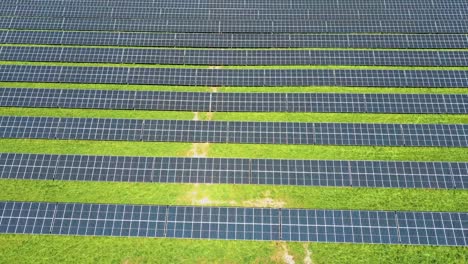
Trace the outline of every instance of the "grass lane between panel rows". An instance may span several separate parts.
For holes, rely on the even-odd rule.
[[[219,112],[211,113],[203,112],[169,111],[126,110],[69,109],[47,108],[28,108],[0,107],[0,116],[36,116],[90,118],[113,118],[175,120],[193,120],[195,117],[197,120],[224,121],[242,121],[265,122],[305,122],[316,123],[320,122],[345,123],[402,123],[419,124],[430,123],[441,124],[468,123],[468,115],[458,114],[379,114],[357,113],[299,113],[277,112],[273,113],[269,112],[262,113],[258,112]]]
[[[399,263],[403,264],[422,263],[447,264],[464,263],[468,262],[468,254],[465,247],[446,247],[390,245],[350,244],[279,242],[202,240],[140,238],[118,237],[45,236],[27,235],[1,235],[0,240],[0,254],[5,263],[97,263],[150,263],[155,261],[163,263],[283,263],[286,256],[296,263],[334,264],[349,263]],[[31,252],[40,252],[40,254],[31,254]]]
[[[445,211],[464,212],[468,206],[468,192],[464,190],[444,189],[367,188],[345,187],[325,187],[266,185],[205,184],[108,182],[76,181],[26,180],[0,179],[0,200],[9,201],[62,202],[95,203],[170,205],[256,207],[331,209],[356,210],[413,211]]]
[[[468,162],[468,151],[464,148],[420,147],[389,147],[367,146],[330,146],[308,145],[290,145],[256,144],[192,143],[167,142],[115,141],[61,140],[34,139],[0,139],[1,152],[25,153],[64,154],[95,155],[134,156],[193,157],[193,150],[198,147],[203,156],[221,158],[240,158],[289,159],[345,160],[389,160],[412,161],[441,161]]]

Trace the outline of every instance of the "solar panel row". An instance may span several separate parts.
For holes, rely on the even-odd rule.
[[[35,82],[125,84],[185,85],[196,86],[239,86],[243,87],[252,86],[266,86],[270,87],[287,86],[336,86],[359,87],[400,87],[457,88],[468,87],[468,71],[456,70],[330,70],[256,70],[200,69],[176,68],[146,68],[124,67],[90,67],[54,66],[4,65],[0,65],[0,82]]]
[[[65,30],[106,31],[162,32],[197,33],[458,33],[463,34],[468,33],[468,20],[434,21],[409,21],[403,20],[381,21],[363,21],[357,20],[343,21],[333,20],[325,21],[321,20],[317,21],[301,20],[302,21],[242,20],[232,24],[232,21],[198,20],[170,20],[138,19],[127,20],[86,18],[55,18],[33,17],[0,17],[0,29]]]
[[[147,91],[93,90],[21,88],[0,88],[0,107],[29,107],[62,108],[118,109],[160,110],[206,112],[328,112],[351,113],[438,113],[463,114],[468,113],[468,95],[460,94],[367,94],[301,93],[203,93],[181,92]]]
[[[468,147],[468,125],[462,124],[441,125],[431,124],[393,124],[327,123],[248,122],[208,121],[168,120],[105,119],[87,118],[18,117],[17,117],[8,116],[0,118],[0,138],[34,138],[88,140],[117,140],[140,141],[181,142],[252,143],[261,144],[301,144],[334,145],[385,146],[427,146],[450,147]]]
[[[7,44],[37,44],[70,45],[111,46],[190,47],[245,48],[300,48],[304,47],[319,48],[398,48],[402,49],[409,48],[468,48],[468,36],[459,34],[422,34],[404,35],[400,34],[388,35],[377,34],[371,35],[353,34],[349,35],[339,34],[255,34],[221,34],[213,33],[209,34],[197,33],[174,33],[170,34],[158,33],[107,32],[76,32],[54,31],[11,31],[0,31],[0,42]]]
[[[322,210],[211,207],[165,206],[62,203],[0,202],[1,215],[0,222],[0,233],[76,235],[91,236],[122,236],[217,239],[254,240],[269,240],[366,243],[389,244],[446,245],[466,246],[468,241],[465,234],[468,230],[468,214],[447,212],[398,212],[376,211]]]
[[[235,184],[253,184],[313,186],[354,187],[415,188],[429,188],[468,189],[468,163],[444,162],[404,162],[382,161],[310,160],[229,159],[209,158],[172,158],[97,156],[30,154],[2,153],[0,157],[0,177],[7,179],[86,181],[135,182],[182,183]]]
[[[468,15],[460,9],[444,9],[440,10],[424,9],[420,10],[414,9],[387,9],[383,10],[335,9],[326,10],[320,9],[254,9],[256,10],[242,8],[236,9],[186,9],[160,8],[151,7],[145,8],[117,7],[69,6],[33,6],[27,5],[23,6],[14,5],[3,7],[0,11],[0,16],[37,17],[59,17],[82,18],[99,18],[134,19],[160,19],[183,20],[248,20],[286,20],[290,21],[307,19],[310,20],[368,20],[372,21],[387,20],[409,20],[413,21],[422,20],[463,20],[468,19]]]
[[[205,1],[189,2],[155,1],[100,1],[98,2],[90,0],[72,1],[50,0],[45,1],[23,0],[16,1],[14,0],[4,0],[1,5],[26,5],[57,6],[93,6],[126,7],[155,7],[178,8],[207,8],[211,9],[224,8],[253,8],[257,9],[284,8],[298,8],[302,9],[313,8],[329,9],[334,8],[355,8],[374,9],[397,8],[401,9],[410,8],[431,8],[435,9],[458,8],[463,8],[467,6],[466,2],[458,1],[420,1],[416,2],[392,1],[382,1],[378,2],[368,1],[355,1],[351,2],[343,1],[292,1],[288,2],[274,1]]]
[[[211,49],[199,50],[170,49],[114,48],[80,48],[58,47],[45,47],[1,46],[0,51],[0,60],[7,61],[69,62],[117,63],[162,64],[168,64],[177,65],[181,64],[196,65],[359,65],[382,66],[468,66],[468,52],[464,51],[404,51],[348,50],[215,50]]]

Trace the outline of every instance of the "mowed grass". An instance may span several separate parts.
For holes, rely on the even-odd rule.
[[[307,159],[330,160],[391,160],[424,161],[443,161],[468,162],[468,151],[464,148],[415,147],[388,147],[366,146],[330,146],[308,145],[283,145],[261,144],[235,144],[211,143],[202,145],[207,157],[228,158],[254,158],[277,159]],[[199,143],[160,142],[98,141],[74,140],[16,139],[0,139],[1,152],[30,153],[59,154],[102,155],[133,156],[150,156],[183,157],[192,156],[192,151]]]
[[[308,262],[307,255],[316,263],[466,263],[468,254],[466,248],[452,247],[302,243],[158,239],[136,238],[96,237],[16,235],[0,235],[1,263],[151,263],[155,262],[174,263],[283,263],[286,256],[291,256],[298,263]],[[376,188],[343,188],[255,185],[134,183],[13,180],[2,179],[0,183],[0,200],[65,202],[225,206],[382,210],[444,211],[465,211],[468,207],[468,192],[461,190],[396,189]],[[429,161],[468,161],[468,152],[461,148],[358,147],[330,146],[207,144],[205,150],[208,157],[274,158],[299,159],[412,160]],[[13,139],[0,139],[1,152],[150,156],[191,156],[195,144],[186,143],[133,142]],[[131,85],[1,83],[2,87],[59,88],[215,92],[326,92],[349,93],[433,93],[468,94],[468,88],[453,89],[345,87],[203,87]],[[200,119],[258,121],[405,123],[468,123],[465,115],[381,115],[374,114],[260,113],[199,113]],[[193,119],[194,113],[188,112],[124,111],[57,109],[1,108],[2,115],[160,119]],[[223,69],[351,69],[380,70],[384,69],[401,70],[468,70],[468,67],[398,67],[338,66],[232,66]],[[174,68],[186,68],[207,69],[207,66],[125,64],[59,63],[1,62],[0,64],[29,65],[90,66]]]
[[[19,180],[1,179],[0,184],[0,200],[51,202],[109,203],[114,204],[140,204],[173,205],[216,206],[296,208],[333,209],[362,210],[411,211],[465,211],[468,206],[468,192],[463,190],[441,189],[369,188],[343,187],[314,187],[271,185],[202,184],[179,184],[111,182],[70,181],[30,180]]]
[[[468,258],[466,248],[460,247],[444,247],[389,245],[340,244],[280,242],[241,241],[162,239],[153,238],[103,237],[96,237],[17,235],[1,235],[0,240],[0,253],[3,263],[146,263],[284,263],[285,256],[290,256],[297,263],[313,263],[317,264],[368,263],[439,263],[443,264],[466,263]],[[32,254],[32,252],[40,252],[40,254]]]
[[[197,114],[197,118],[201,120],[224,121],[244,121],[267,122],[313,122],[311,123],[324,122],[363,123],[412,123],[416,124],[425,123],[452,124],[457,123],[468,123],[468,115],[458,114],[379,114],[357,113],[290,113],[284,112],[280,113],[238,112],[219,112],[211,113],[201,112]],[[194,112],[180,111],[156,111],[138,110],[76,109],[54,108],[30,108],[0,107],[0,116],[31,116],[66,117],[89,118],[118,118],[141,119],[184,120],[191,120],[195,118]]]
[[[292,145],[246,144],[233,144],[213,143],[208,145],[206,152],[208,157],[231,158],[261,158],[284,159],[319,159],[372,160],[400,160],[423,161],[457,161],[464,162],[468,161],[468,152],[463,148],[412,147],[343,146]],[[0,139],[0,143],[3,152],[65,154],[98,155],[154,156],[191,156],[190,151],[197,143],[149,142],[103,141],[69,140],[18,139]]]

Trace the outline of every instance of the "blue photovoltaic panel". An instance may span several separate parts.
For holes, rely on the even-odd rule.
[[[468,20],[431,21],[417,21],[394,20],[387,21],[357,20],[342,21],[336,20],[325,21],[321,20],[316,21],[302,20],[297,21],[251,20],[240,20],[235,23],[231,21],[185,20],[166,20],[138,19],[126,20],[95,18],[58,18],[36,17],[0,17],[0,28],[5,29],[53,30],[84,31],[117,31],[193,33],[414,33],[456,33],[463,34],[468,32]]]
[[[457,88],[468,87],[468,71],[456,70],[327,70],[238,70],[166,68],[137,68],[115,67],[87,67],[53,66],[0,65],[0,81],[7,82],[44,82],[77,83],[128,84],[148,84],[204,86],[265,86],[271,87],[288,86],[336,86],[359,87],[400,87]]]
[[[373,2],[367,1],[353,1],[352,3],[344,1],[338,1],[328,2],[320,1],[316,2],[296,1],[283,2],[277,1],[257,1],[253,2],[237,1],[223,1],[219,2],[207,1],[198,2],[162,1],[114,1],[110,4],[106,2],[105,3],[92,1],[53,1],[49,0],[45,1],[33,1],[29,0],[15,1],[8,0],[3,2],[3,5],[17,5],[40,6],[61,6],[78,7],[82,6],[101,7],[99,6],[108,7],[132,7],[149,8],[153,7],[162,8],[172,8],[176,9],[183,8],[211,9],[228,8],[257,9],[276,9],[280,8],[287,9],[320,9],[331,10],[353,8],[367,9],[369,10],[394,8],[403,10],[408,9],[434,9],[461,8],[466,7],[466,3],[458,1],[444,2],[440,1],[434,2],[423,1],[411,2],[394,1],[390,2],[380,1]]]
[[[286,20],[290,21],[299,20],[333,20],[337,19],[342,20],[408,20],[412,21],[417,20],[443,20],[466,19],[467,15],[462,10],[452,9],[441,9],[436,11],[433,9],[404,9],[398,8],[376,9],[361,9],[357,8],[347,9],[340,8],[332,9],[267,9],[259,8],[254,10],[246,8],[219,8],[215,9],[203,8],[181,8],[175,9],[171,8],[149,7],[145,8],[137,7],[108,7],[92,6],[94,3],[84,6],[54,6],[14,5],[6,6],[0,10],[0,16],[37,17],[58,17],[91,18],[139,19],[143,18],[150,19],[191,20],[275,20]]]
[[[439,49],[450,48],[468,48],[468,36],[457,34],[412,34],[408,35],[396,34],[389,35],[381,34],[354,34],[350,35],[336,34],[241,34],[197,33],[143,33],[121,32],[75,32],[53,31],[29,31],[25,30],[19,31],[12,30],[8,31],[0,31],[0,39],[3,43],[12,44],[41,44],[64,45],[117,46],[181,47],[234,48],[298,48],[302,47],[323,48],[414,48],[422,49],[427,48]]]
[[[279,221],[280,215],[278,209],[248,208],[224,208],[202,207],[185,207],[180,206],[176,207],[169,207],[167,219],[167,237],[182,238],[191,238],[244,240],[280,240],[280,230]]]
[[[352,123],[304,123],[282,122],[250,122],[162,120],[109,119],[87,118],[18,117],[10,116],[0,117],[1,138],[35,138],[58,139],[148,141],[173,142],[199,142],[232,143],[275,144],[342,145],[371,146],[420,146],[443,147],[468,147],[468,125],[460,124],[374,124]]]
[[[132,182],[191,183],[210,183],[280,185],[314,186],[355,187],[416,188],[449,188],[464,189],[468,188],[468,163],[428,162],[359,161],[333,160],[290,160],[244,159],[195,158],[165,158],[100,156],[62,155],[24,154],[13,154],[5,153],[0,155],[0,178],[13,179],[92,181]]]
[[[430,113],[461,114],[468,113],[468,95],[458,94],[358,94],[310,93],[205,93],[150,91],[93,90],[21,88],[0,88],[0,106],[7,107],[73,108],[96,109],[127,109],[150,110],[188,111],[199,112],[322,112],[345,113]]]
[[[468,214],[464,213],[439,213],[417,212],[396,212],[400,237],[400,243],[405,244],[430,245],[466,245],[467,241],[467,236],[466,238],[468,223]]]
[[[468,66],[468,52],[460,51],[385,51],[371,50],[367,51],[325,50],[318,51],[310,50],[196,50],[170,49],[139,49],[117,48],[81,48],[4,46],[0,48],[0,60],[7,61],[69,62],[86,62],[119,63],[129,64],[134,63],[142,64],[199,65],[359,65],[382,66]]]
[[[51,234],[71,235],[108,236],[117,236],[160,237],[164,237],[166,213],[168,207],[162,206],[122,205],[92,204],[62,204],[60,203],[56,205],[54,217],[54,225],[51,230]]]
[[[395,212],[375,211],[358,211],[338,210],[334,211],[328,210],[301,210],[291,209],[282,211],[282,239],[288,241],[307,241],[341,243],[360,243],[383,244],[399,244],[398,229],[395,218]]]
[[[102,204],[58,203],[0,202],[1,215],[0,222],[0,233],[31,234],[47,234],[97,236],[127,236],[150,237],[223,239],[232,240],[274,240],[320,242],[351,242],[356,243],[466,246],[468,242],[464,234],[468,229],[468,214],[447,212],[398,212],[376,211],[321,210],[211,207],[118,205]]]

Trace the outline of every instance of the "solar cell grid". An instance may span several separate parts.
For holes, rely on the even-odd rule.
[[[439,213],[411,212],[396,212],[397,216],[401,243],[406,244],[433,245],[463,245],[467,242],[464,236],[466,225],[464,227],[462,218],[467,219],[465,214],[461,213],[449,213],[445,214]]]
[[[75,48],[3,46],[0,52],[0,60],[8,61],[85,62],[118,63],[161,64],[218,65],[370,65],[433,66],[468,66],[468,53],[459,51],[447,51],[443,52],[431,51],[342,51],[337,50],[329,51],[275,50],[192,50],[170,49],[144,49],[110,48]]]
[[[52,234],[71,235],[109,236],[127,236],[150,237],[164,237],[165,217],[167,208],[163,206],[118,205],[90,204],[62,204],[58,203],[55,212],[54,225],[51,231]]]
[[[460,70],[314,70],[245,70],[193,69],[153,68],[101,67],[44,66],[0,65],[0,81],[7,82],[47,82],[80,83],[142,84],[180,85],[203,86],[327,86],[372,87],[429,87],[436,88],[440,87],[453,88],[468,87],[468,72]]]
[[[159,19],[182,20],[242,20],[301,20],[305,19],[312,20],[402,20],[441,20],[466,19],[468,16],[458,9],[441,9],[437,10],[431,9],[414,8],[408,7],[408,9],[396,7],[386,8],[379,8],[370,10],[357,7],[350,9],[343,9],[342,7],[311,9],[304,9],[296,7],[284,8],[280,9],[274,8],[266,9],[258,7],[254,10],[245,7],[231,8],[219,8],[215,9],[205,8],[180,8],[176,9],[172,8],[150,7],[111,7],[93,6],[92,2],[87,6],[51,6],[17,5],[4,6],[0,11],[0,16],[37,17],[61,17],[84,18],[101,18],[103,17],[121,19]]]
[[[422,21],[418,20],[407,21],[403,20],[380,21],[370,20],[357,20],[341,21],[333,20],[325,21],[321,20],[315,21],[304,20],[298,21],[248,20],[240,20],[235,23],[230,21],[202,20],[164,20],[136,19],[128,20],[88,18],[56,18],[34,17],[0,17],[0,28],[5,29],[53,30],[90,31],[122,31],[155,32],[204,33],[415,33],[458,33],[463,34],[467,32],[468,20],[450,20],[450,22],[439,20]]]
[[[230,239],[241,240],[280,240],[279,219],[279,209],[247,208],[221,208],[199,207],[183,207],[169,207],[167,225],[167,237],[184,238]]]
[[[209,8],[213,9],[220,8],[258,8],[268,9],[275,8],[323,8],[327,9],[334,8],[365,8],[369,9],[388,8],[461,8],[465,7],[467,3],[459,2],[430,2],[426,1],[416,2],[385,2],[353,1],[353,3],[338,1],[340,2],[290,2],[286,3],[282,2],[267,2],[263,1],[259,2],[247,2],[243,1],[231,2],[226,1],[220,2],[199,2],[195,3],[179,2],[153,2],[149,1],[141,2],[130,1],[104,2],[82,1],[75,2],[69,1],[32,1],[8,2],[2,2],[6,5],[10,5],[14,4],[19,5],[63,6],[91,6],[95,7],[100,6],[144,7],[187,8]]]
[[[122,236],[223,239],[236,240],[276,240],[322,242],[341,242],[391,244],[441,245],[466,246],[467,242],[463,232],[467,230],[466,220],[468,217],[467,213],[438,212],[399,212],[377,211],[319,210],[218,207],[158,206],[63,203],[0,202],[2,213],[0,224],[0,233],[48,234],[98,236]]]
[[[309,34],[305,35],[297,34],[221,34],[213,33],[209,34],[197,33],[175,33],[171,34],[157,33],[106,32],[65,32],[49,31],[45,32],[24,30],[20,31],[12,30],[8,31],[0,31],[0,39],[3,43],[14,44],[37,44],[70,45],[113,46],[190,47],[247,48],[297,48],[301,47],[334,48],[457,48],[468,48],[468,39],[465,35],[451,34],[443,34],[403,35],[399,34],[385,35],[377,35],[355,34],[351,35],[315,34]]]
[[[182,120],[145,120],[123,119],[71,118],[21,117],[6,117],[0,117],[1,138],[37,138],[60,139],[150,141],[179,142],[253,143],[280,144],[352,145],[363,146],[428,146],[451,147],[468,147],[467,129],[468,125],[460,124],[453,125],[439,124],[363,124],[341,123],[301,123],[261,122],[194,121]]]
[[[365,187],[406,188],[449,188],[464,189],[468,187],[468,165],[464,163],[430,162],[355,161],[336,161],[290,160],[188,158],[168,158],[130,157],[63,155],[21,154],[0,154],[0,174],[2,178],[13,179],[92,181],[141,182],[186,183],[214,183],[259,184],[313,186]]]

